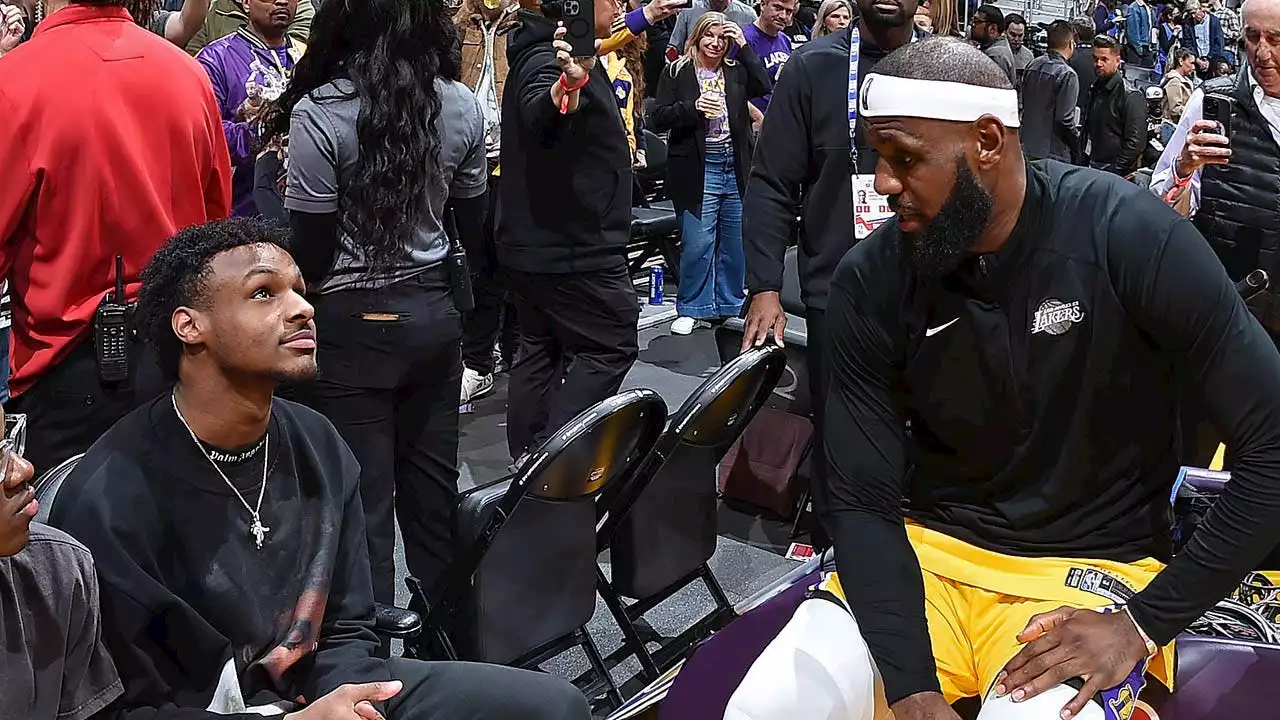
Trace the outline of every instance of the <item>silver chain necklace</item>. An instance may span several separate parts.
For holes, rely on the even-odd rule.
[[[251,507],[241,493],[229,479],[213,458],[205,449],[203,445],[188,423],[178,407],[175,394],[171,394],[172,405],[177,416],[189,433],[196,446],[208,460],[218,474],[233,491],[246,510],[250,513],[252,522],[248,531],[254,538],[257,549],[262,550],[265,536],[271,531],[270,527],[262,525],[260,515],[260,510],[266,488],[269,462],[269,433],[264,437],[263,444],[264,453],[262,482],[256,507]]]

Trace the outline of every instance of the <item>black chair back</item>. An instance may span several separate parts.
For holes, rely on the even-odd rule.
[[[57,496],[62,485],[84,455],[83,453],[70,457],[35,480],[34,488],[39,506],[35,521],[48,524]]]
[[[611,484],[631,478],[652,451],[666,421],[666,404],[651,390],[632,390],[598,403],[569,422],[528,459],[514,476],[464,493],[458,500],[454,537],[460,552],[430,617],[428,628],[446,628],[456,656],[464,659],[532,667],[580,643],[581,630],[594,614],[596,586],[595,565],[596,495]]]
[[[630,483],[612,500],[598,536],[602,547],[611,549],[612,587],[624,597],[643,599],[658,595],[703,566],[716,550],[716,468],[721,458],[768,399],[786,369],[785,353],[774,345],[749,350],[728,362],[690,395],[682,406],[673,414],[652,458]]]

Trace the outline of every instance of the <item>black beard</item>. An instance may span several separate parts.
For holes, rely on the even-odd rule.
[[[902,238],[907,259],[923,282],[928,283],[938,280],[956,269],[967,253],[971,251],[990,222],[994,204],[991,194],[980,184],[962,156],[957,158],[956,180],[951,193],[937,214],[920,233],[903,233]]]

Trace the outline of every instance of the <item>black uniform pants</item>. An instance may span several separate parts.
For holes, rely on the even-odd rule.
[[[519,339],[517,318],[514,304],[510,302],[506,280],[499,272],[493,244],[499,176],[493,175],[490,167],[488,199],[489,204],[485,225],[485,246],[482,250],[482,256],[471,260],[474,270],[472,281],[475,308],[464,318],[463,339],[463,366],[483,375],[493,374],[494,369],[493,349],[501,334],[502,357],[509,367],[513,363]]]
[[[825,359],[825,309],[806,307],[806,356],[811,416],[814,427],[809,460],[810,487],[826,483],[827,463],[824,447],[825,419],[824,409],[827,393],[827,384],[824,377],[823,366]],[[830,546],[829,537],[820,526],[814,525],[811,534],[811,543],[821,550]],[[799,508],[796,512],[803,512],[805,508]]]
[[[494,345],[500,339],[503,359],[509,367],[514,363],[519,336],[516,308],[510,301],[503,279],[490,270],[485,270],[473,275],[474,311],[465,317],[463,336],[463,360],[465,367],[483,375],[493,374],[495,368]]]
[[[563,679],[543,673],[495,665],[458,662],[427,662],[393,657],[388,662],[391,677],[404,683],[398,695],[382,704],[385,717],[391,720],[588,720],[591,715],[584,695]]]
[[[310,298],[314,304],[318,338],[319,378],[296,390],[298,398],[326,416],[350,446],[361,467],[360,482],[376,602],[391,604],[395,598],[395,519],[399,519],[408,570],[430,592],[452,559],[451,516],[458,486],[458,398],[461,374],[461,320],[453,301],[446,269],[441,265],[400,283],[382,289],[341,291]]]
[[[509,391],[508,433],[509,450],[514,458],[537,446],[580,412],[617,392],[638,355],[637,326],[639,316],[638,299],[623,259],[613,269],[571,274],[542,274],[511,272],[512,289],[519,299],[518,307],[521,337],[520,359],[511,372]]]
[[[28,424],[25,457],[32,463],[38,476],[71,457],[83,453],[120,418],[167,389],[154,355],[149,346],[138,340],[131,341],[129,376],[124,382],[105,384],[99,378],[91,332],[86,337],[65,357],[42,375],[23,393],[6,404],[7,411],[27,414]]]

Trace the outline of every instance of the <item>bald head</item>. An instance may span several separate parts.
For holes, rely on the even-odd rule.
[[[1272,97],[1280,97],[1280,0],[1248,0],[1243,9],[1242,16],[1246,58],[1255,78],[1266,94]]]
[[[945,37],[931,37],[898,49],[875,65],[874,73],[911,79],[953,82],[997,89],[1013,89],[1006,74],[988,57],[980,50],[957,38]],[[1280,2],[1280,0],[1266,0],[1272,2]]]

